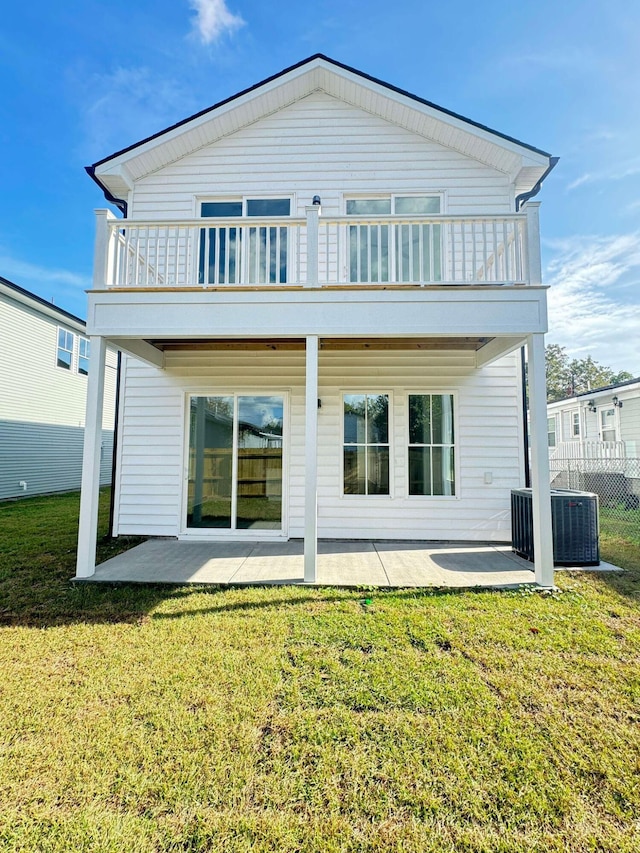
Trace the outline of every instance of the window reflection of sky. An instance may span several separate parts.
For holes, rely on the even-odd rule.
[[[239,420],[261,429],[268,427],[269,432],[273,433],[282,434],[283,418],[283,401],[281,397],[275,396],[261,396],[259,397],[241,397],[239,401]]]

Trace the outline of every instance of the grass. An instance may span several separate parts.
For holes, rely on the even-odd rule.
[[[640,544],[640,509],[626,509],[620,504],[614,507],[600,506],[600,522],[601,530],[605,531],[608,536],[634,541],[635,543]]]
[[[372,851],[498,853],[517,851],[637,851],[640,834],[640,545],[621,537],[603,537],[603,558],[629,569],[624,574],[558,573],[562,592],[544,596],[525,588],[517,592],[365,591],[287,587],[240,589],[72,586],[78,496],[68,495],[0,505],[0,850],[5,851],[140,851],[279,851]],[[99,543],[102,558],[132,543]]]

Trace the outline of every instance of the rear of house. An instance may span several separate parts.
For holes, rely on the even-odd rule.
[[[90,167],[89,172],[126,215],[125,221],[99,211],[94,287],[89,300],[89,326],[95,347],[117,346],[125,352],[119,421],[114,532],[219,541],[305,538],[305,579],[313,579],[317,537],[509,542],[509,490],[526,482],[521,348],[528,347],[534,399],[534,489],[541,572],[550,568],[543,522],[548,484],[544,399],[544,340],[547,295],[540,281],[538,205],[529,200],[555,161],[541,152],[318,55],[214,107]],[[96,446],[85,457],[85,547],[79,551],[78,576],[91,575]]]
[[[32,294],[7,279],[0,277],[0,500],[76,489],[80,488],[88,374],[91,361],[89,340],[82,320]],[[108,355],[105,389],[106,398],[100,440],[100,484],[111,483],[117,354],[111,349]]]

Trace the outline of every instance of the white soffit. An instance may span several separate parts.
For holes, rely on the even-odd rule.
[[[321,58],[316,57],[226,102],[95,165],[95,176],[116,195],[125,194],[131,187],[131,183],[176,161],[300,100],[313,92],[321,91],[392,123],[513,176],[518,191],[523,192],[532,188],[549,166],[549,157],[514,140],[506,139],[488,129],[478,127],[461,117],[453,116],[380,83]]]

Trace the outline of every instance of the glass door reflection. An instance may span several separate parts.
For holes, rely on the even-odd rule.
[[[283,429],[283,397],[268,395],[236,395],[213,397],[193,397],[190,406],[188,500],[187,505],[187,527],[192,528],[218,528],[232,530],[258,529],[278,531],[282,529]]]

